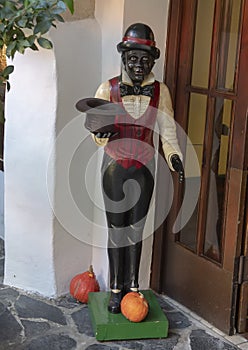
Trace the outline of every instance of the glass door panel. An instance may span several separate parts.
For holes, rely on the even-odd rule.
[[[235,88],[235,76],[237,64],[237,50],[239,41],[240,23],[240,19],[242,0],[222,0],[221,5],[221,10],[222,14],[220,28],[220,34],[218,52],[218,64],[217,89],[223,89],[229,91],[233,91]]]
[[[192,93],[190,97],[189,111],[188,118],[188,123],[187,134],[191,141],[194,146],[198,146],[202,147],[204,142],[204,138],[206,118],[207,98],[207,96],[201,94],[193,93]],[[202,155],[199,157],[202,158]],[[199,161],[201,160],[200,158]]]
[[[195,37],[194,44],[193,62],[192,71],[192,76],[191,85],[206,88],[208,87],[209,76],[210,56],[211,51],[212,35],[214,14],[215,0],[198,0],[196,19]]]
[[[223,239],[222,234],[224,204],[224,197],[228,156],[229,134],[232,110],[232,101],[217,97],[215,105],[214,128],[212,143],[211,159],[209,179],[207,212],[206,223],[206,231],[204,245],[204,254],[208,257],[218,262],[221,262],[222,246]]]
[[[187,159],[188,155],[192,154],[191,148],[194,147],[198,160],[200,166],[202,164],[203,150],[204,139],[206,119],[207,101],[207,96],[201,94],[193,93],[190,96],[189,110],[188,117],[188,124],[187,133],[189,138],[191,142],[187,144],[186,155],[186,163],[189,167],[185,172],[187,177],[186,181],[188,186],[193,189],[199,181],[199,169],[195,169],[191,167],[191,163]],[[186,225],[182,229],[179,236],[179,242],[181,243],[191,250],[196,251],[197,235],[198,211],[198,204],[192,216]]]

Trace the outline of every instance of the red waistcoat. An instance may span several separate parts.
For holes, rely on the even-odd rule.
[[[128,168],[132,166],[139,168],[148,163],[153,158],[155,151],[153,141],[153,132],[157,115],[157,110],[159,99],[160,85],[158,81],[154,81],[154,96],[151,98],[150,103],[144,114],[137,119],[134,118],[129,114],[115,116],[115,127],[118,134],[112,137],[108,142],[104,149],[106,153],[124,168]],[[119,86],[119,77],[116,77],[110,80],[110,101],[116,103],[120,103],[124,109],[120,95]]]

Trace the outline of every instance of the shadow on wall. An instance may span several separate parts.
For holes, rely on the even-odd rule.
[[[1,170],[0,173],[0,238],[4,238],[4,174]]]

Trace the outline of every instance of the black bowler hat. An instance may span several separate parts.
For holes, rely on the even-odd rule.
[[[146,51],[150,53],[154,58],[154,59],[158,59],[160,55],[160,50],[156,47],[156,43],[154,39],[154,35],[153,32],[149,26],[145,24],[141,23],[135,23],[128,27],[121,42],[117,45],[117,48],[118,52],[123,52],[131,50],[137,50],[137,49]]]
[[[105,132],[116,133],[115,120],[115,115],[121,115],[126,114],[123,108],[118,104],[110,102],[109,101],[97,98],[85,98],[80,100],[76,104],[75,108],[81,112],[85,112],[86,114],[85,126],[89,131],[94,133],[98,132],[107,133]]]

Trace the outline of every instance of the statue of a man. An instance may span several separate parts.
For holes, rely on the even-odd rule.
[[[104,152],[102,168],[102,185],[108,228],[108,256],[109,260],[111,296],[109,301],[108,310],[113,313],[120,313],[120,303],[123,296],[130,291],[138,292],[139,285],[138,281],[142,242],[142,235],[154,186],[154,166],[155,168],[153,137],[155,123],[158,123],[160,136],[165,157],[170,169],[179,173],[179,181],[182,182],[184,176],[181,153],[178,144],[170,95],[166,85],[155,80],[152,70],[155,60],[159,58],[160,52],[154,40],[154,35],[150,27],[141,23],[137,23],[130,26],[126,31],[122,41],[117,46],[117,50],[121,53],[122,63],[121,75],[101,84],[94,97],[120,104],[126,113],[115,116],[114,124],[116,132],[95,132],[92,136],[98,145],[104,146]],[[132,198],[136,198],[135,203],[132,203]],[[161,111],[159,119],[157,111]],[[123,202],[122,208],[117,206]]]

